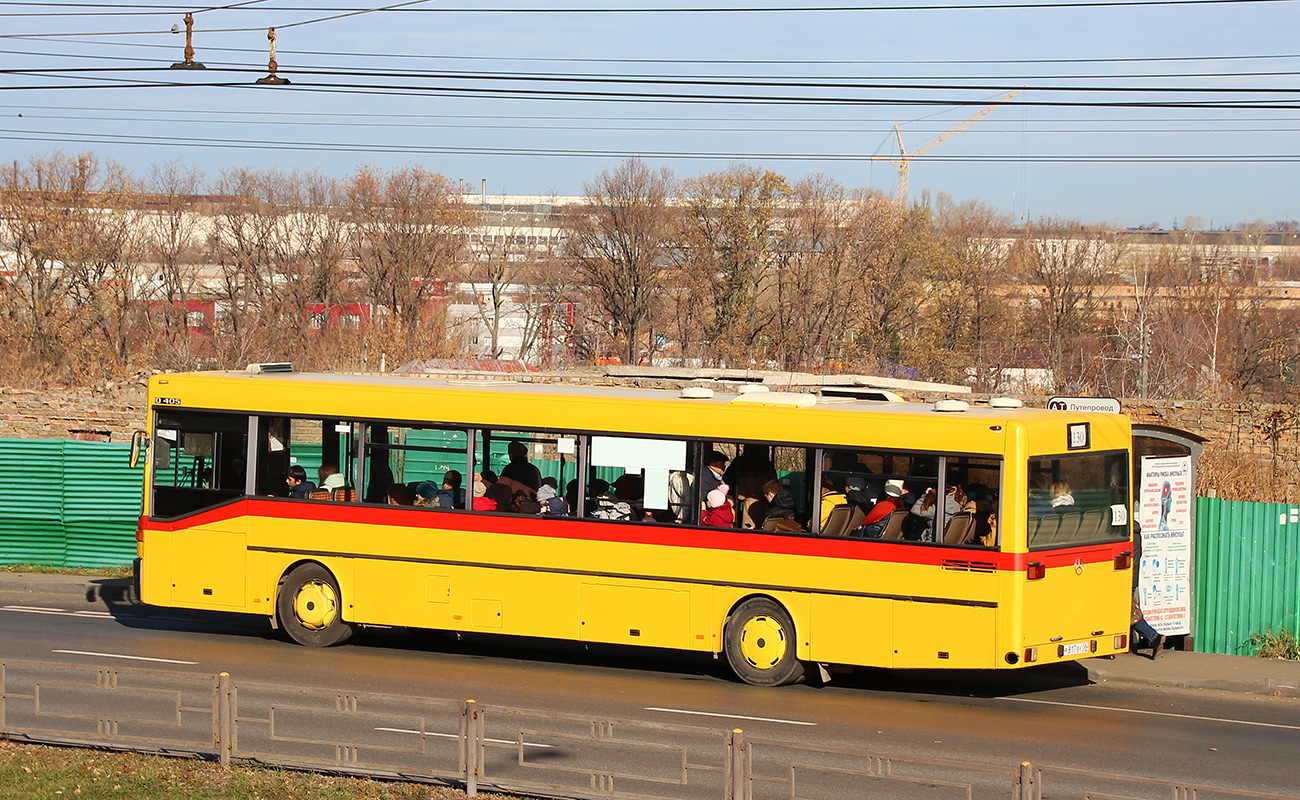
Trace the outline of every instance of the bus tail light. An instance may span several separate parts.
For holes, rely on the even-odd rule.
[[[1114,638],[1114,649],[1118,651],[1122,651],[1127,649],[1128,639],[1127,634],[1117,634]]]
[[[139,543],[143,543],[144,533],[143,529],[138,527],[135,536],[135,540]]]
[[[1117,570],[1129,569],[1132,564],[1132,558],[1133,554],[1131,550],[1127,550],[1117,554],[1114,558],[1114,568]]]
[[[1045,576],[1045,564],[1042,562],[1029,562],[1027,570],[1027,580],[1042,580]]]
[[[1038,659],[1038,649],[1035,647],[1025,648],[1024,655],[1024,659],[1025,663],[1036,663]]]

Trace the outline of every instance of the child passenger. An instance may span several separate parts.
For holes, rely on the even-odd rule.
[[[724,483],[717,488],[709,492],[707,496],[707,508],[701,517],[701,524],[713,527],[733,527],[735,517],[731,501],[727,496],[728,486]]]

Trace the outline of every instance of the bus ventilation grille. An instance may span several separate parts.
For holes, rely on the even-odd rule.
[[[983,573],[992,573],[996,571],[996,565],[992,563],[960,560],[944,560],[941,565],[943,569],[959,571],[965,571]]]

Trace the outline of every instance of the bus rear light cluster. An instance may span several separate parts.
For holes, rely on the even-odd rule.
[[[1127,634],[1118,634],[1114,636],[1114,649],[1118,651],[1127,650],[1128,638]]]
[[[1132,564],[1132,558],[1133,554],[1131,550],[1127,550],[1117,554],[1114,558],[1114,569],[1121,570],[1129,569]]]
[[[1036,663],[1038,659],[1038,649],[1035,647],[1025,648],[1024,655],[1024,659],[1025,663]]]
[[[144,534],[143,529],[137,528],[135,535],[135,540],[139,543],[143,543]]]
[[[1045,576],[1045,564],[1042,562],[1029,562],[1027,569],[1027,580],[1042,580]]]

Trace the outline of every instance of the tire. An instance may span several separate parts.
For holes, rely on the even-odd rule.
[[[779,686],[797,682],[805,677],[805,665],[796,658],[796,642],[794,625],[789,615],[781,605],[771,599],[759,597],[747,600],[737,607],[728,619],[724,632],[724,649],[730,667],[741,681],[756,686]]]
[[[279,624],[294,641],[305,646],[324,647],[340,644],[349,639],[353,632],[352,625],[343,621],[341,597],[337,582],[331,573],[318,563],[304,563],[290,571],[281,582],[277,598],[276,611]]]

